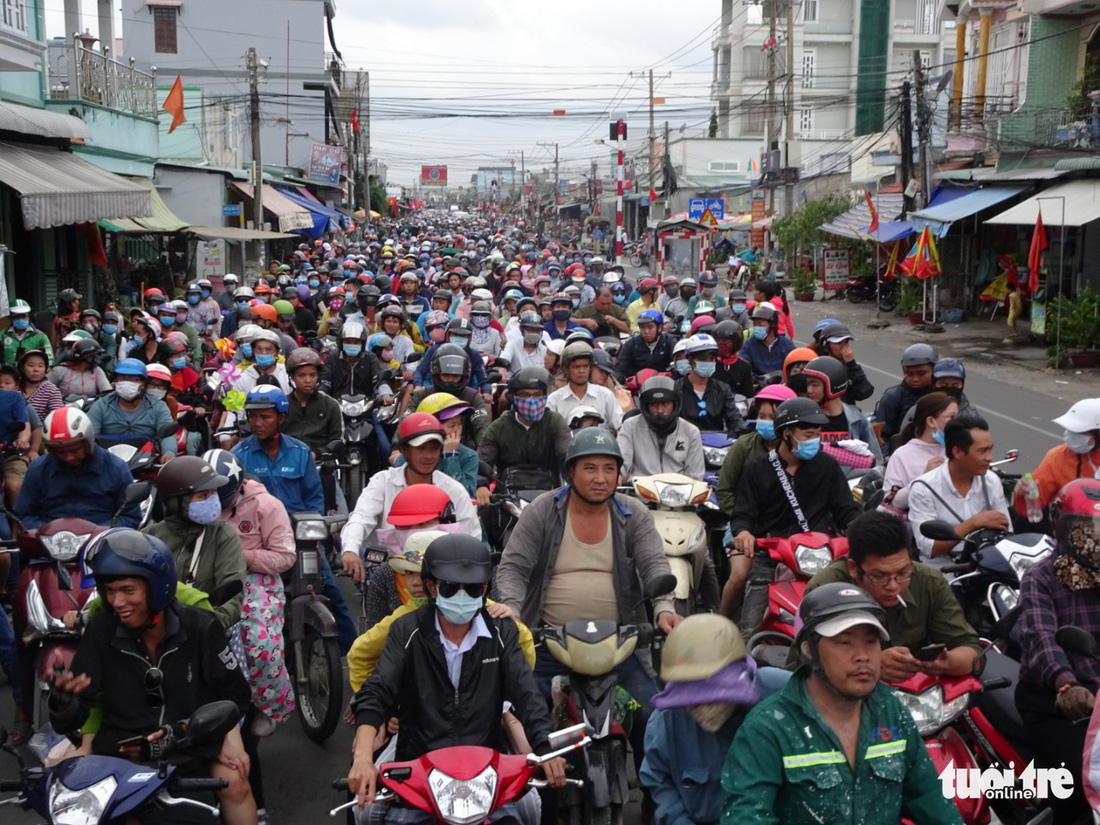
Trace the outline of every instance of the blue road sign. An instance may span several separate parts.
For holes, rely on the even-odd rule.
[[[716,199],[708,199],[705,200],[705,209],[709,210],[712,216],[717,220],[722,220],[724,217],[724,200],[720,198]]]
[[[707,207],[707,199],[689,199],[689,206],[688,215],[690,219],[697,220],[701,219]]]
[[[232,217],[240,216],[242,213],[242,208],[241,204],[223,204],[222,210],[223,216]]]

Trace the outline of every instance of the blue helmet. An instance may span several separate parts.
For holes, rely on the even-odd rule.
[[[653,309],[648,309],[641,312],[638,318],[638,323],[647,322],[651,322],[661,326],[664,322],[664,316],[659,310]]]
[[[249,391],[245,401],[244,410],[274,409],[279,413],[286,413],[289,408],[287,396],[280,387],[269,385],[260,385]]]
[[[147,372],[146,365],[141,361],[135,358],[124,358],[117,363],[114,371],[116,375],[122,375],[139,376],[143,378],[147,377]]]
[[[223,511],[229,506],[242,486],[245,478],[245,471],[239,459],[230,451],[223,449],[212,449],[203,454],[202,459],[213,468],[218,475],[228,479],[228,483],[216,489]]]
[[[812,336],[816,341],[820,332],[830,325],[843,323],[837,319],[831,318],[826,318],[818,322],[813,329]]]
[[[105,581],[114,578],[138,577],[146,580],[149,609],[154,613],[164,610],[176,595],[177,571],[174,558],[168,546],[160,539],[131,528],[118,527],[110,529],[93,538],[84,548],[81,562],[82,584],[89,585],[93,579],[103,604],[110,607],[106,597]]]

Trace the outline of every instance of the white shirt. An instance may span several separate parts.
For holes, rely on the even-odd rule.
[[[243,373],[235,384],[234,389],[246,394],[257,386],[260,373],[256,365],[252,363]],[[292,391],[284,362],[277,362],[270,376],[274,378],[283,392],[289,396]]]
[[[601,415],[612,432],[618,432],[622,425],[622,409],[614,395],[608,388],[588,383],[583,397],[577,398],[569,384],[549,394],[547,403],[548,408],[562,415],[568,421],[570,413],[579,406],[589,406],[595,408]]]
[[[382,524],[383,517],[388,513],[395,498],[407,485],[404,465],[376,473],[362,492],[341,533],[343,552],[362,554],[362,549],[368,535]],[[469,495],[461,484],[437,469],[433,474],[432,483],[448,494],[455,506],[456,518],[462,532],[481,541],[482,535],[480,522]]]
[[[445,657],[449,677],[454,687],[458,691],[460,681],[463,655],[472,649],[478,638],[492,638],[483,618],[479,612],[475,617],[468,631],[459,644],[455,644],[445,637],[440,625],[437,611],[435,618],[435,626],[441,641]]]
[[[1001,482],[994,473],[975,477],[966,496],[961,496],[951,481],[948,469],[948,461],[911,482],[909,489],[909,519],[922,562],[929,563],[934,540],[924,537],[920,532],[920,526],[923,522],[941,518],[955,526],[979,513],[990,510],[1001,512],[1008,520],[1010,532],[1011,523]],[[937,561],[942,564],[951,563],[949,558],[941,556]]]
[[[543,331],[543,340],[537,345],[533,353],[528,353],[522,339],[509,341],[501,355],[501,359],[506,359],[509,363],[509,374],[530,366],[545,367],[546,344],[549,336]]]

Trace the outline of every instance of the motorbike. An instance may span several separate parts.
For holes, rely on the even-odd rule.
[[[494,563],[499,560],[524,509],[540,495],[558,486],[558,478],[554,473],[538,467],[519,465],[506,468],[502,480],[488,463],[480,462],[479,475],[492,480],[490,506],[482,514],[482,523],[494,555]]]
[[[168,756],[191,755],[209,757],[209,747],[219,744],[240,719],[239,710],[233,702],[220,701],[198,707],[187,721],[161,728],[164,734],[158,764],[152,766],[114,757],[95,755],[68,758],[51,767],[27,766],[15,747],[1,744],[0,748],[18,761],[20,777],[14,780],[0,780],[0,792],[14,792],[18,795],[0,801],[0,805],[18,805],[34,811],[52,825],[95,825],[139,819],[142,811],[152,807],[193,807],[218,817],[219,807],[174,793],[222,790],[228,784],[224,780],[209,778],[189,778],[178,776],[176,767],[169,765]],[[0,728],[0,741],[6,740],[7,732]]]
[[[711,488],[705,483],[677,473],[662,473],[656,475],[635,477],[632,481],[633,490],[652,510],[655,528],[662,540],[663,549],[677,583],[674,592],[675,611],[685,617],[695,612],[708,552],[706,524],[695,509],[704,504],[711,495]]]
[[[146,491],[146,497],[140,500],[141,520],[138,529],[142,529],[162,517],[154,481],[159,470],[162,454],[161,439],[177,436],[178,424],[172,423],[164,426],[158,433],[156,439],[149,439],[142,436],[109,436],[101,435],[96,437],[96,444],[112,453],[126,463],[134,482],[149,482],[143,487]]]
[[[344,441],[346,446],[344,461],[349,467],[344,476],[344,489],[349,507],[353,507],[371,475],[378,470],[381,459],[378,453],[377,440],[374,428],[373,411],[375,407],[375,400],[367,400],[363,395],[345,395],[339,399],[343,420]]]
[[[536,634],[552,657],[569,669],[570,695],[566,703],[567,716],[576,724],[581,723],[591,728],[592,742],[588,749],[572,755],[574,774],[586,778],[583,791],[568,787],[561,803],[569,823],[602,823],[606,825],[621,825],[629,791],[627,763],[627,733],[613,714],[618,676],[615,670],[641,647],[652,646],[655,634],[653,627],[645,624],[620,625],[612,620],[579,620],[566,623],[562,628],[539,628]],[[675,576],[667,574],[653,579],[645,589],[643,600],[652,599],[673,591],[676,585]]]
[[[455,746],[433,750],[412,761],[384,763],[379,766],[380,787],[376,795],[376,803],[396,804],[417,809],[431,815],[434,822],[443,825],[468,825],[485,822],[501,807],[520,798],[532,789],[546,787],[546,782],[533,777],[539,766],[555,758],[578,752],[591,744],[590,731],[585,725],[579,724],[552,733],[549,738],[551,751],[541,756],[533,754],[502,754],[490,748],[475,746]],[[356,804],[357,799],[352,800],[329,811],[332,817]],[[348,791],[347,779],[339,779],[332,784],[335,790]],[[584,780],[567,779],[567,785],[582,787]]]
[[[324,583],[321,562],[325,542],[346,522],[346,515],[328,516],[310,512],[299,512],[290,516],[295,535],[297,558],[295,565],[283,575],[285,591],[285,637],[288,669],[294,686],[297,713],[307,736],[317,742],[325,742],[332,734],[341,716],[344,678],[335,620],[323,591]]]
[[[857,304],[877,298],[880,309],[885,312],[891,312],[896,307],[897,299],[897,276],[889,273],[881,273],[878,278],[865,276],[851,278],[845,287],[849,302]]]

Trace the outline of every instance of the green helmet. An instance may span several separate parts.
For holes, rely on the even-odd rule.
[[[576,460],[582,457],[596,455],[614,457],[621,466],[624,460],[615,436],[601,427],[590,427],[576,431],[569,446],[567,454],[567,466],[571,467]]]
[[[32,310],[31,304],[21,299],[17,299],[10,302],[9,306],[10,314],[29,314]]]
[[[295,313],[295,307],[288,301],[280,299],[272,303],[278,316],[293,316]]]

